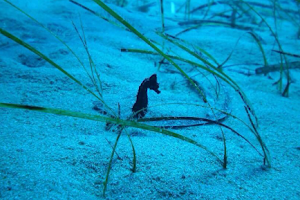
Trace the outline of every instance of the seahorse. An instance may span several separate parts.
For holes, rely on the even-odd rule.
[[[136,101],[132,108],[133,116],[133,118],[137,118],[138,119],[142,118],[145,116],[147,112],[148,100],[147,90],[149,89],[153,90],[158,94],[160,94],[159,88],[159,84],[157,81],[157,75],[155,74],[153,74],[150,78],[146,78],[141,84],[139,87],[138,93],[137,96]]]

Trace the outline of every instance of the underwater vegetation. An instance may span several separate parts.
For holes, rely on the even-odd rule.
[[[226,135],[229,131],[252,147],[261,160],[264,168],[271,168],[271,160],[269,151],[259,129],[258,115],[249,100],[246,93],[225,70],[236,66],[226,65],[236,50],[236,46],[242,38],[248,37],[252,39],[261,55],[260,66],[255,69],[247,69],[247,75],[267,75],[272,72],[279,72],[279,77],[274,82],[278,89],[280,95],[288,98],[290,89],[293,85],[292,70],[300,68],[300,61],[289,61],[289,58],[299,59],[300,55],[294,52],[287,52],[282,45],[276,29],[276,24],[285,20],[292,21],[299,31],[294,33],[295,38],[300,38],[300,1],[293,1],[298,10],[287,8],[281,5],[279,1],[272,0],[261,3],[241,0],[221,1],[208,1],[193,8],[190,0],[183,1],[177,10],[171,9],[176,13],[183,13],[175,21],[177,26],[168,26],[165,19],[169,18],[165,13],[165,5],[163,0],[159,0],[161,25],[153,31],[153,36],[149,37],[133,25],[129,20],[125,19],[106,3],[100,0],[91,0],[101,12],[92,9],[78,1],[72,0],[68,2],[70,6],[76,6],[98,18],[107,22],[123,31],[129,32],[138,37],[144,44],[144,48],[122,47],[119,52],[126,54],[153,56],[159,74],[154,74],[149,77],[140,78],[140,85],[137,89],[136,102],[130,106],[133,110],[130,116],[122,119],[120,104],[115,110],[105,98],[104,82],[97,63],[93,60],[93,56],[88,45],[83,26],[84,22],[80,17],[80,26],[76,26],[75,22],[70,22],[75,30],[88,58],[88,65],[84,64],[81,57],[54,31],[8,0],[3,0],[8,4],[16,9],[53,36],[69,51],[65,56],[74,56],[87,75],[90,84],[84,83],[66,70],[53,59],[45,53],[40,51],[28,42],[0,26],[1,37],[6,37],[40,57],[35,61],[40,63],[41,59],[58,70],[88,93],[94,97],[96,101],[94,109],[100,114],[93,114],[62,109],[31,105],[17,104],[1,98],[0,107],[10,109],[20,109],[89,120],[105,124],[105,131],[114,130],[116,134],[103,183],[103,197],[107,189],[111,168],[121,136],[127,136],[132,152],[131,172],[135,173],[138,167],[135,147],[129,127],[138,129],[142,131],[149,131],[172,137],[200,148],[215,159],[223,169],[230,167],[228,163],[228,142]],[[236,45],[230,50],[223,61],[209,53],[209,50],[180,37],[194,30],[200,29],[205,26],[221,26],[244,31],[243,35],[236,40]],[[159,75],[167,72],[174,74],[179,74],[185,79],[185,91],[192,91],[194,95],[190,97],[192,103],[186,102],[169,103],[152,106],[151,99],[147,97],[148,92],[163,93],[165,88],[159,88]],[[218,127],[222,145],[222,156],[197,140],[175,131],[179,129],[207,126],[208,125]],[[193,106],[195,110],[202,107],[208,113],[204,116],[186,115],[178,115],[159,113],[159,109],[173,105],[181,106]],[[280,63],[269,64],[267,54],[264,48],[265,41],[259,34],[258,30],[263,28],[268,30],[274,39],[274,46],[273,53],[280,57]],[[239,98],[246,117],[234,115],[230,106],[230,100],[232,96]],[[240,132],[226,123],[229,118],[238,121],[252,134],[256,141],[249,139],[246,134]],[[157,4],[149,1],[137,2],[137,11],[146,12]],[[109,2],[121,7],[126,7],[129,3],[125,0],[116,0]],[[223,11],[216,11],[216,6],[225,6]],[[147,112],[156,107],[154,115]],[[201,18],[195,17],[195,13],[201,13]],[[177,87],[178,82],[174,81],[172,87]],[[20,62],[27,62],[23,55]],[[274,20],[271,26],[270,15]],[[117,36],[115,40],[123,40]],[[107,15],[99,14],[104,11]],[[198,103],[193,103],[196,98]]]

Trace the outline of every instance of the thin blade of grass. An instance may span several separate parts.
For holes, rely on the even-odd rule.
[[[300,55],[290,53],[276,50],[271,50],[280,54],[284,54],[292,57],[300,58]]]
[[[245,110],[249,119],[254,129],[254,134],[259,142],[263,151],[264,155],[264,162],[265,160],[267,162],[267,166],[270,167],[271,167],[271,164],[269,151],[267,147],[262,139],[260,135],[255,127],[256,126],[253,126],[253,122],[251,117],[247,108],[245,106]]]
[[[265,53],[260,41],[258,36],[253,32],[248,32],[248,34],[250,34],[254,39],[259,47],[260,50],[263,56],[264,61],[264,65],[267,66],[268,66],[268,63],[266,58]],[[232,55],[232,54],[234,51],[239,41],[244,35],[244,34],[241,36],[240,36],[231,52],[225,61],[220,65],[219,65],[218,69],[219,68],[225,65],[228,60],[229,60]]]
[[[160,0],[160,6],[161,10],[160,8],[161,12],[161,18],[162,28],[162,32],[166,31],[165,30],[164,17],[164,5],[163,0]]]
[[[110,158],[107,171],[104,183],[102,184],[104,185],[103,190],[103,197],[105,197],[105,193],[107,188],[108,181],[110,172],[113,159],[116,149],[119,139],[121,135],[122,131],[119,131],[118,135],[115,141],[112,152]]]
[[[205,19],[212,7],[211,5],[214,3],[214,0],[210,1],[212,2],[209,1],[208,6],[205,12],[205,14],[204,14],[202,19]],[[190,11],[190,13],[191,13],[191,12]]]
[[[102,82],[100,78],[100,74],[98,73],[96,65],[93,60],[89,51],[85,35],[81,18],[80,17],[80,21],[83,37],[84,41],[83,44],[84,47],[88,56],[90,65],[90,71],[91,69],[93,79],[95,83],[94,85],[96,88],[96,89],[101,97],[102,98],[103,89],[102,84]],[[97,78],[96,80],[95,75],[95,73]],[[98,80],[98,85],[97,83]]]
[[[214,20],[192,20],[188,21],[180,22],[177,24],[181,26],[184,25],[195,25],[181,32],[186,32],[188,30],[192,29],[196,29],[202,26],[207,25],[211,25],[218,26],[235,28],[243,30],[252,30],[252,28],[243,25],[235,24],[235,26],[233,27],[231,23],[231,22],[218,21]],[[178,32],[177,36],[179,34]]]
[[[84,49],[85,49],[89,59],[90,67],[92,74],[89,73],[85,67],[84,68],[92,83],[95,87],[100,97],[102,98],[102,92],[99,90],[98,85],[95,79],[93,72],[92,66],[92,62],[93,62],[89,53],[87,45],[85,40],[85,36],[83,34],[84,38],[84,40],[81,36],[78,30],[73,21],[72,22],[73,26],[79,37],[84,47]]]
[[[224,64],[225,65],[227,62],[231,57],[233,53],[236,48],[236,47],[238,44],[240,40],[244,35],[243,33],[243,35],[239,37],[234,46],[232,50],[228,56],[221,65],[218,66],[218,68],[222,68]]]
[[[254,39],[256,42],[262,54],[264,61],[264,66],[268,66],[268,64],[266,56],[263,48],[258,36],[253,32],[248,32]]]
[[[125,130],[131,145],[133,153],[133,159],[132,163],[133,161],[132,165],[133,165],[131,170],[134,174],[136,171],[136,153],[134,145],[130,135],[128,134],[126,130]]]

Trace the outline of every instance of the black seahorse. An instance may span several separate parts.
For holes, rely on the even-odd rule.
[[[143,118],[146,114],[147,113],[148,99],[147,90],[149,89],[153,90],[158,94],[160,93],[159,89],[158,91],[159,85],[157,81],[157,76],[158,75],[154,74],[149,78],[146,78],[141,84],[139,87],[139,88],[136,101],[132,108],[133,113],[134,113],[133,117],[139,119],[139,118]]]

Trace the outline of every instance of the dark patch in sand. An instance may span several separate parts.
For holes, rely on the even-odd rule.
[[[52,52],[50,55],[50,58],[53,59],[59,58],[65,56],[69,54],[69,52],[65,50],[61,49],[57,50],[59,51]]]
[[[63,35],[64,33],[68,31],[69,30],[65,27],[59,24],[53,23],[49,23],[48,25],[47,23],[47,28],[54,33],[59,35]]]
[[[5,19],[0,19],[1,28],[2,28],[9,31],[13,30],[20,31],[26,31],[26,29],[23,23],[14,19],[4,18]]]
[[[46,61],[39,57],[34,55],[30,55],[20,54],[18,57],[19,61],[24,65],[31,68],[36,68],[44,66]]]

